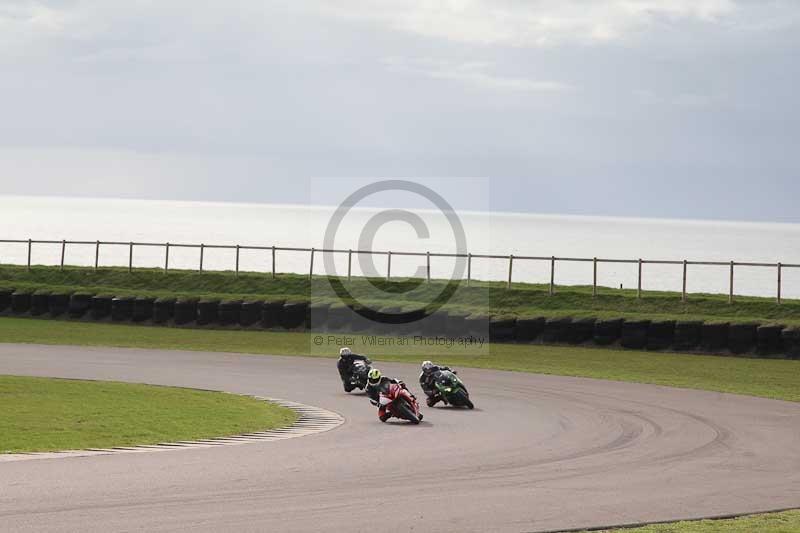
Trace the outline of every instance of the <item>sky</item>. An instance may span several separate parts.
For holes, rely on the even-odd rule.
[[[0,5],[0,194],[61,195],[280,203],[324,203],[329,192],[349,191],[366,180],[404,177],[435,186],[456,208],[541,213],[800,222],[800,108],[796,97],[800,76],[800,4],[793,1],[717,0],[306,0],[299,2],[232,0],[227,2],[157,1],[1,0]]]

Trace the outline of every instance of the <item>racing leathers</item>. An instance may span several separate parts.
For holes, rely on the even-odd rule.
[[[382,376],[377,384],[373,384],[371,383],[367,385],[365,391],[370,400],[371,403],[379,407],[379,412],[378,414],[381,421],[387,421],[391,416],[384,406],[379,405],[380,393],[387,393],[390,384],[399,384],[403,389],[408,390],[407,387],[403,381],[392,378],[386,376]],[[409,392],[416,401],[416,397],[409,391]]]
[[[350,380],[353,370],[353,365],[355,361],[363,361],[367,365],[371,365],[371,360],[365,356],[353,353],[352,354],[340,356],[337,362],[337,367],[342,381],[346,389],[351,388],[350,384]]]
[[[420,386],[427,397],[426,403],[429,407],[433,407],[437,403],[442,400],[441,396],[435,385],[435,381],[441,371],[452,371],[449,367],[445,366],[433,365],[428,369],[421,372],[419,379]]]

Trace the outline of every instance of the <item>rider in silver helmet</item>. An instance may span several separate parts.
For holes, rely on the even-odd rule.
[[[433,407],[437,403],[442,400],[438,390],[435,386],[435,381],[439,372],[447,370],[456,373],[448,367],[435,364],[428,360],[422,362],[419,380],[420,386],[427,397],[426,402],[429,407]]]
[[[337,362],[337,366],[345,391],[349,392],[353,389],[349,382],[352,375],[354,362],[357,361],[364,361],[366,365],[371,365],[371,360],[365,356],[353,353],[351,349],[345,346],[340,349],[339,354],[339,358]]]

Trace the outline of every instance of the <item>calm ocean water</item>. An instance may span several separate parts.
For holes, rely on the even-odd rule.
[[[0,196],[0,239],[91,240],[255,245],[320,248],[333,208],[324,207],[167,201]],[[485,213],[459,213],[471,253],[630,259],[696,260],[800,263],[800,224],[780,224]],[[394,220],[377,231],[372,245],[374,250],[455,252],[451,228],[441,212],[415,211],[428,226],[430,237],[421,240],[408,224]],[[736,267],[736,294],[774,296],[776,291],[776,268]],[[719,266],[689,266],[688,291],[728,293],[728,268]],[[336,247],[357,249],[363,226],[381,210],[357,209],[348,214],[335,238]],[[644,265],[643,286],[645,290],[681,290],[681,266]],[[637,281],[637,265],[600,264],[598,280],[604,286],[635,288]],[[556,284],[592,284],[592,263],[557,263]],[[549,283],[549,262],[514,261],[514,281]],[[506,280],[508,264],[504,260],[476,259],[473,263],[473,278]],[[277,260],[278,272],[309,272],[309,253],[279,252]],[[272,265],[269,251],[242,251],[240,261],[241,270],[268,271]],[[204,260],[205,269],[232,270],[234,265],[234,251],[206,249]],[[170,252],[171,268],[198,268],[199,250],[174,248]],[[136,247],[134,266],[163,267],[164,249]],[[27,251],[26,245],[0,243],[0,263],[25,264]],[[58,264],[61,245],[36,245],[31,256],[33,264]],[[424,264],[425,258],[393,257],[392,276],[409,276]],[[93,265],[94,246],[67,246],[67,264]],[[102,247],[100,265],[128,265],[128,247]],[[788,298],[800,298],[800,268],[783,271],[783,295]],[[453,259],[433,258],[433,277],[448,277],[453,269]],[[386,273],[386,256],[376,257],[375,266],[380,273]],[[337,273],[346,273],[346,255],[336,259]],[[315,260],[315,273],[325,273],[322,260]],[[354,259],[354,275],[363,269]]]

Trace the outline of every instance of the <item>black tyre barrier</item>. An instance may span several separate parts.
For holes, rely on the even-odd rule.
[[[444,337],[448,336],[449,311],[442,309],[438,309],[426,315],[420,324],[421,331],[424,336],[431,337],[443,336]]]
[[[516,340],[522,342],[530,342],[538,338],[543,333],[545,322],[545,317],[538,317],[534,318],[528,317],[523,318],[518,318],[516,322]]]
[[[10,308],[11,304],[11,297],[14,292],[14,289],[0,289],[0,312],[4,311],[9,308]]]
[[[464,324],[467,335],[478,337],[487,338],[489,333],[490,316],[481,314],[471,314],[465,318]]]
[[[728,348],[729,323],[710,322],[712,323],[703,323],[701,330],[701,340],[700,345],[703,350],[711,352],[717,352]]]
[[[70,317],[80,318],[89,311],[92,319],[99,320],[111,316],[113,321],[143,321],[152,318],[154,323],[167,323],[173,316],[176,324],[187,324],[196,320],[199,324],[214,323],[252,325],[260,320],[267,328],[279,324],[288,329],[294,329],[311,324],[318,330],[322,324],[325,328],[361,331],[375,324],[376,319],[385,326],[414,328],[428,335],[464,335],[487,336],[495,342],[530,341],[540,336],[543,342],[582,343],[593,336],[596,345],[610,344],[621,338],[621,345],[628,348],[666,349],[671,345],[677,351],[688,351],[701,347],[703,351],[716,352],[749,353],[754,349],[760,355],[800,359],[800,328],[775,325],[708,323],[697,321],[659,321],[611,319],[532,318],[494,317],[478,314],[467,315],[460,311],[447,312],[442,310],[410,325],[392,324],[391,316],[403,309],[395,306],[377,311],[364,310],[370,319],[361,318],[343,304],[316,303],[311,306],[308,301],[291,302],[231,301],[227,302],[163,299],[124,297],[78,293],[72,295],[24,290],[0,289],[0,312],[10,307],[13,313],[49,314],[56,317],[68,312]]]
[[[364,322],[358,326],[362,329],[375,329],[375,322],[381,320],[382,316],[382,309],[358,305],[357,305],[354,308],[358,318]],[[398,307],[391,309],[400,309]]]
[[[164,324],[173,318],[176,300],[175,298],[158,298],[153,303],[152,321],[156,324]]]
[[[750,352],[754,349],[756,344],[758,324],[753,323],[743,324],[738,324],[734,323],[729,326],[728,335],[728,347],[733,354],[742,354]]]
[[[134,322],[141,322],[153,319],[155,298],[149,297],[137,297],[134,301],[133,313],[132,318]]]
[[[792,359],[800,359],[800,328],[795,327],[784,329],[781,335],[786,356]]]
[[[408,314],[411,319],[410,321],[402,325],[400,329],[401,334],[410,335],[422,335],[427,315],[424,309],[411,309],[405,308],[403,310],[404,314]],[[439,332],[432,335],[441,335],[442,331]]]
[[[242,300],[227,300],[219,303],[218,308],[218,320],[220,325],[239,325],[241,317]]]
[[[625,320],[622,325],[622,329],[620,343],[623,347],[633,349],[641,349],[646,347],[648,342],[648,331],[651,321],[647,320]]]
[[[489,324],[489,338],[491,342],[509,342],[515,340],[516,332],[516,317],[500,316],[497,317],[491,317]]]
[[[782,325],[762,325],[757,328],[757,351],[759,355],[766,356],[774,356],[783,353],[782,331],[786,328]]]
[[[354,332],[365,332],[374,326],[375,311],[370,308],[363,307],[357,304],[351,312],[351,316],[349,329]]]
[[[369,330],[376,333],[386,335],[402,335],[408,330],[408,326],[400,323],[400,317],[403,311],[402,306],[385,306],[372,313],[366,313],[371,322]]]
[[[213,324],[218,322],[218,318],[219,300],[200,300],[197,305],[197,325],[201,326],[206,325]]]
[[[439,309],[422,320],[422,334],[428,337],[443,336],[447,334],[449,313],[442,309]]]
[[[468,313],[461,311],[453,311],[448,313],[445,332],[449,337],[467,337],[469,334],[466,324],[466,320]]]
[[[592,339],[594,332],[594,327],[596,322],[596,318],[582,318],[571,321],[567,326],[567,342],[571,344],[582,344]]]
[[[305,301],[292,301],[284,303],[280,320],[280,325],[286,329],[293,329],[304,328],[306,324],[306,319],[309,307],[309,303]]]
[[[399,306],[385,306],[376,313],[369,313],[367,309],[362,309],[368,318],[379,323],[371,323],[369,328],[375,331],[381,331],[388,335],[404,335],[408,336],[417,335],[427,335],[426,331],[427,316],[424,309],[410,309]],[[431,335],[442,334],[443,330],[436,333],[430,331]]]
[[[677,321],[675,329],[675,337],[673,346],[676,350],[683,351],[694,350],[700,343],[703,323],[699,321]]]
[[[56,317],[64,314],[68,312],[71,296],[69,293],[52,293],[48,300],[48,310],[51,316]]]
[[[331,304],[323,302],[312,302],[309,306],[307,322],[306,327],[310,330],[321,331],[325,331],[328,329],[329,315]]]
[[[261,319],[261,315],[264,302],[259,300],[255,300],[253,301],[245,301],[242,303],[239,321],[240,326],[248,327],[258,323]]]
[[[123,297],[116,297],[111,300],[111,319],[114,321],[127,321],[132,319],[133,315],[134,301],[136,300],[132,297],[125,296]]]
[[[91,303],[91,317],[96,320],[100,320],[110,316],[111,313],[113,296],[101,295],[92,296]]]
[[[73,318],[81,318],[92,308],[92,295],[84,293],[77,293],[70,296],[69,300],[68,311],[69,316]]]
[[[335,303],[329,307],[328,314],[327,329],[333,331],[341,331],[347,329],[351,322],[353,313],[349,307],[341,303]]]
[[[594,343],[598,345],[610,345],[617,341],[621,338],[623,319],[599,319],[595,322],[593,338]]]
[[[657,320],[650,323],[647,334],[647,350],[663,350],[672,346],[674,342],[676,322],[672,320]]]
[[[270,328],[274,328],[279,326],[283,312],[284,300],[279,300],[277,301],[270,301],[264,302],[262,308],[261,323],[262,327],[269,329]]]
[[[568,342],[569,336],[569,328],[573,318],[565,317],[560,318],[548,318],[545,322],[544,328],[541,337],[543,343],[563,343]]]
[[[198,302],[194,299],[177,299],[174,305],[174,323],[178,325],[185,325],[197,321],[197,310]]]
[[[51,293],[45,291],[41,292],[36,291],[31,297],[31,301],[30,312],[32,316],[39,316],[44,314],[48,312],[49,306],[48,301]]]

